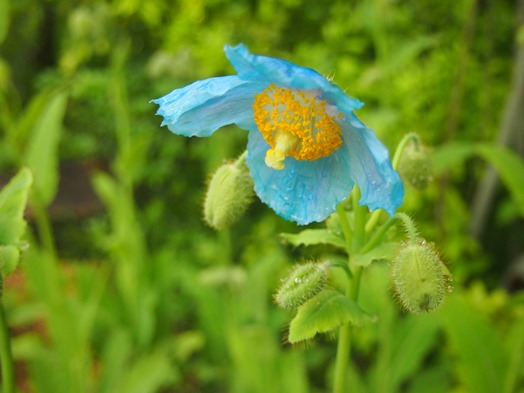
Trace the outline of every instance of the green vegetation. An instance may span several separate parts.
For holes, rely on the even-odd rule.
[[[524,45],[524,2],[461,0],[457,1],[179,0],[138,1],[134,0],[0,0],[0,267],[3,285],[1,302],[9,332],[0,329],[1,392],[14,392],[10,372],[19,392],[64,393],[202,393],[318,393],[333,390],[337,345],[325,334],[334,324],[329,308],[346,310],[345,319],[360,322],[351,329],[351,355],[346,375],[349,393],[420,392],[518,393],[524,391]],[[274,297],[285,276],[298,264],[327,257],[334,268],[346,243],[332,233],[344,225],[331,216],[325,228],[314,225],[305,229],[283,220],[256,198],[243,217],[228,229],[216,232],[203,221],[203,205],[210,174],[245,151],[247,133],[231,126],[209,138],[192,140],[169,133],[149,101],[196,80],[234,73],[223,53],[223,44],[247,43],[252,52],[283,58],[328,75],[349,94],[367,103],[356,114],[376,132],[392,153],[407,132],[417,132],[433,159],[423,169],[433,168],[433,178],[422,191],[407,184],[403,211],[415,219],[424,238],[435,245],[454,278],[452,289],[436,312],[407,315],[395,298],[389,261],[392,252],[387,243],[370,251],[361,243],[355,261],[360,282],[359,304],[328,287],[317,296],[316,287],[292,324],[295,312],[278,308]],[[349,271],[331,268],[329,279],[335,289]],[[330,306],[319,311],[310,300],[319,296]],[[7,364],[9,337],[14,364]],[[27,200],[26,226],[20,215]],[[305,345],[289,344],[317,336]]]

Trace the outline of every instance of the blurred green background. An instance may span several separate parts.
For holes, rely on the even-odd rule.
[[[244,150],[247,134],[231,126],[206,139],[186,139],[161,128],[151,100],[199,79],[234,73],[223,53],[224,44],[246,43],[252,52],[279,57],[313,68],[330,77],[350,95],[367,103],[357,114],[393,150],[404,134],[415,130],[434,151],[435,178],[430,188],[422,192],[407,187],[403,210],[415,218],[427,240],[435,242],[455,277],[455,288],[442,309],[433,314],[411,317],[401,311],[391,295],[387,262],[374,264],[364,275],[362,306],[380,317],[376,325],[357,330],[352,355],[351,392],[524,392],[524,199],[522,190],[524,141],[524,1],[499,0],[368,0],[364,1],[272,0],[84,0],[0,0],[0,185],[4,185],[22,165],[33,170],[34,180],[27,216],[30,222],[27,238],[30,245],[17,272],[5,279],[4,301],[13,338],[17,383],[21,392],[124,392],[129,393],[168,392],[301,393],[330,391],[336,347],[331,337],[321,337],[310,345],[295,348],[284,342],[290,315],[273,305],[272,295],[291,264],[330,250],[291,248],[279,242],[278,232],[297,232],[299,227],[282,219],[257,200],[238,225],[217,234],[202,222],[202,202],[209,173]],[[497,172],[503,182],[493,181]]]

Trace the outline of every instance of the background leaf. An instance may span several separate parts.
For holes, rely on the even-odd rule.
[[[494,167],[499,175],[502,181],[509,191],[517,205],[519,209],[521,216],[524,217],[524,160],[509,149],[494,145],[486,144],[477,145],[476,152]]]
[[[57,189],[59,180],[58,167],[59,166],[57,150],[61,132],[63,119],[65,112],[67,100],[67,94],[60,92],[52,95],[46,105],[43,106],[42,110],[33,127],[30,138],[30,143],[27,151],[26,162],[29,167],[33,172],[35,193],[40,202],[47,206],[54,199]]]
[[[460,363],[458,370],[460,379],[469,392],[484,393],[498,392],[504,385],[504,378],[508,365],[508,356],[502,343],[502,339],[494,329],[473,309],[457,294],[453,294],[447,301],[441,312],[444,329],[451,343],[454,352],[458,355]]]

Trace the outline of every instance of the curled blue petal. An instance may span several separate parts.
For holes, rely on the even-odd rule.
[[[341,123],[343,130],[343,138],[344,144],[342,149],[348,149],[349,167],[349,175],[361,189],[361,198],[358,204],[367,206],[372,210],[382,208],[392,216],[397,208],[401,205],[404,193],[403,185],[399,175],[392,167],[387,150],[378,139],[373,131],[365,126],[354,114],[349,114]]]
[[[242,80],[236,76],[224,76],[198,81],[188,86],[175,90],[163,97],[151,101],[159,105],[157,114],[165,117],[161,125],[166,125],[173,133],[188,136],[209,137],[220,127],[231,124],[235,124],[244,129],[255,129],[252,106],[255,95],[267,87],[268,83]]]
[[[243,79],[261,81],[269,81],[280,87],[284,87],[298,89],[319,90],[321,93],[321,98],[327,100],[335,105],[343,112],[349,112],[361,108],[364,104],[357,99],[349,97],[338,87],[313,69],[299,66],[284,60],[265,56],[251,54],[245,45],[241,44],[234,46],[225,46],[225,53],[231,63],[237,72],[239,77]]]
[[[269,146],[258,131],[251,131],[248,138],[248,154],[246,161],[255,185],[255,191],[261,200],[269,206],[278,214],[285,219],[294,221],[301,225],[305,225],[312,222],[320,222],[324,220],[335,210],[337,205],[348,196],[354,184],[348,173],[349,165],[349,157],[344,150],[339,149],[329,156],[312,161],[298,161],[291,157],[287,157],[285,161],[285,168],[281,170],[276,170],[267,166],[264,159]]]

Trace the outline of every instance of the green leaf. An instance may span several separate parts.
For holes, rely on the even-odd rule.
[[[364,254],[358,254],[351,257],[351,263],[360,266],[367,266],[374,261],[381,260],[389,260],[393,259],[398,252],[399,246],[397,243],[383,243],[370,251]]]
[[[492,144],[484,143],[475,145],[461,142],[444,145],[436,150],[433,156],[434,169],[437,174],[461,165],[474,154],[478,155],[495,168],[499,176],[504,184],[508,189],[513,199],[516,203],[522,216],[524,216],[524,175],[524,160],[507,148]]]
[[[127,372],[121,382],[120,387],[117,391],[131,393],[154,393],[160,391],[164,387],[173,386],[180,378],[179,372],[174,366],[165,352],[160,348],[154,352],[137,358],[134,364],[127,368]]]
[[[456,368],[459,372],[459,377],[463,385],[463,391],[480,393],[499,392],[504,384],[504,378],[508,365],[508,355],[502,343],[502,339],[493,327],[459,294],[450,296],[441,311],[444,329],[457,356],[458,363]]]
[[[429,352],[436,340],[439,326],[433,314],[427,314],[403,319],[399,321],[392,336],[392,354],[389,366],[389,371],[391,374],[392,384],[400,388],[401,384],[411,376],[418,374],[423,363],[423,359]]]
[[[436,148],[432,155],[433,161],[433,167],[435,174],[439,174],[462,165],[466,159],[468,159],[475,153],[475,145],[467,142],[458,142],[454,143],[449,143]]]
[[[360,308],[357,303],[337,291],[331,290],[327,290],[320,293],[300,307],[297,314],[290,324],[288,342],[293,343],[312,338],[318,333],[322,333],[331,331],[344,324],[349,322],[353,325],[359,326],[365,323],[374,321],[375,317],[367,313]]]
[[[0,191],[0,245],[17,245],[25,229],[26,224],[23,217],[29,191],[32,181],[32,175],[30,169],[24,168]]]
[[[57,149],[62,127],[62,121],[65,113],[67,98],[66,93],[55,93],[49,100],[43,108],[38,118],[33,127],[30,138],[31,142],[28,148],[26,159],[27,164],[32,171],[34,176],[34,186],[35,192],[40,202],[46,206],[54,199],[56,192],[59,178],[58,167],[58,153]]]
[[[492,165],[496,170],[505,186],[506,186],[512,196],[518,207],[521,215],[524,217],[524,160],[510,150],[496,145],[483,144],[477,146],[476,152]]]
[[[299,246],[301,245],[308,246],[322,244],[329,244],[341,248],[345,249],[346,245],[344,239],[332,232],[326,229],[307,229],[297,234],[284,233],[280,234],[281,238],[295,246]]]

